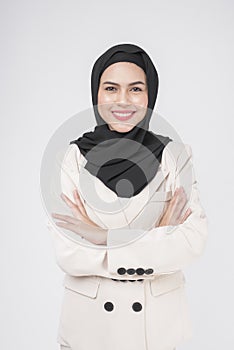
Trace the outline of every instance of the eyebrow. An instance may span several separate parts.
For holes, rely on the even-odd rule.
[[[145,83],[141,81],[137,81],[135,82],[130,83],[127,85],[131,86],[133,85],[140,84],[145,85]],[[104,85],[105,84],[109,84],[119,86],[119,84],[114,82],[108,81],[106,81],[102,84]]]

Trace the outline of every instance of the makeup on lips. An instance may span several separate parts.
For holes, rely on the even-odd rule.
[[[135,111],[125,110],[115,110],[111,112],[113,113],[112,114],[117,120],[121,121],[125,121],[131,119],[135,113]]]

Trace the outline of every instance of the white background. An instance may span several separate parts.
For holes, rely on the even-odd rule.
[[[1,285],[0,293],[1,349],[8,350],[22,349],[27,350],[58,349],[56,342],[58,321],[63,290],[62,285],[63,273],[56,265],[52,241],[46,226],[46,219],[40,198],[39,181],[41,158],[48,141],[56,129],[67,119],[76,113],[91,106],[90,77],[92,65],[99,55],[112,45],[123,43],[133,43],[145,49],[157,67],[160,80],[159,92],[155,108],[177,131],[184,142],[191,145],[194,155],[194,164],[199,184],[201,201],[209,219],[209,239],[205,254],[186,270],[187,290],[194,328],[194,338],[177,350],[219,349],[230,349],[234,347],[233,318],[234,273],[233,250],[233,178],[233,94],[234,76],[233,72],[234,52],[233,41],[234,5],[231,0],[161,1],[68,1],[63,0],[17,1],[8,0],[1,3],[1,115],[1,221],[1,243],[0,247]]]

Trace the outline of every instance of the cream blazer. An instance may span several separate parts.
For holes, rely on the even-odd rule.
[[[198,184],[196,179],[192,161],[192,151],[189,145],[173,141],[168,143],[164,149],[160,166],[155,177],[138,195],[121,202],[116,194],[108,188],[97,178],[84,169],[86,161],[75,144],[69,145],[61,166],[61,191],[73,200],[72,192],[76,187],[89,217],[101,227],[108,229],[107,247],[93,244],[85,245],[86,241],[78,236],[62,234],[51,221],[47,223],[53,239],[57,264],[65,272],[64,283],[64,299],[61,312],[57,342],[74,350],[85,349],[120,350],[170,350],[179,344],[192,337],[192,325],[188,310],[187,298],[185,291],[185,277],[182,271],[202,255],[206,244],[208,232],[208,223],[206,215],[200,202]],[[184,186],[188,200],[183,212],[190,206],[192,212],[183,224],[173,226],[153,227],[159,221],[175,190],[178,186]],[[138,311],[133,309],[137,302]],[[107,311],[106,304],[111,305]]]

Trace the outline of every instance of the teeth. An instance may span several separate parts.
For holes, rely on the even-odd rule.
[[[133,112],[127,113],[120,113],[114,112],[114,114],[120,117],[126,117],[131,115],[132,113]]]

